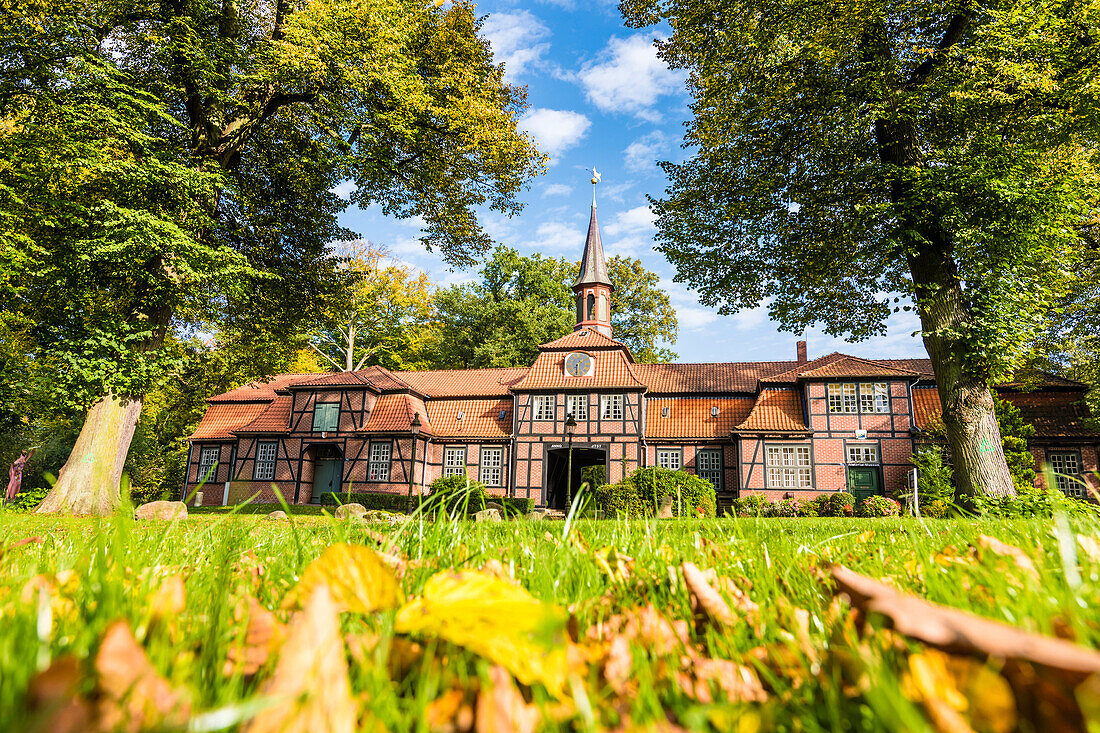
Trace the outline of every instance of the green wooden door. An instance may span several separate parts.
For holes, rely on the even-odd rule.
[[[853,466],[848,468],[848,485],[849,491],[854,497],[857,504],[869,495],[883,494],[880,468],[872,466]]]
[[[322,493],[339,491],[340,481],[339,460],[324,459],[315,461],[312,499],[312,503],[319,503]]]

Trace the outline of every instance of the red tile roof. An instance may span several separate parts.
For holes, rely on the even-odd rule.
[[[261,402],[238,403],[226,402],[218,402],[209,405],[194,433],[190,436],[190,440],[224,440],[233,438],[233,431],[251,422],[267,409],[267,403]]]
[[[258,380],[208,399],[209,403],[218,402],[270,401],[276,397],[276,390],[284,389],[289,385],[299,381],[316,378],[321,375],[315,373],[296,373],[292,374],[279,374],[266,381]]]
[[[509,395],[510,385],[520,379],[528,372],[528,368],[489,368],[487,369],[412,371],[393,372],[395,377],[408,384],[416,391],[432,398],[499,396]]]
[[[868,360],[850,356],[844,356],[843,358],[834,360],[811,369],[806,369],[798,372],[800,378],[844,377],[884,377],[911,378],[919,376],[917,371],[893,366],[877,361]]]
[[[379,392],[409,390],[410,386],[389,370],[379,366],[372,366],[357,371],[328,373],[315,378],[294,382],[291,386],[295,388],[300,388],[326,386],[368,386]]]
[[[241,433],[256,433],[283,432],[289,429],[292,401],[292,397],[285,395],[278,395],[254,420],[235,431]]]
[[[407,394],[382,394],[376,401],[365,424],[355,432],[374,433],[409,433],[414,414],[419,415],[423,433],[434,435],[423,400]]]
[[[512,385],[513,390],[572,389],[586,389],[616,387],[638,389],[643,389],[647,386],[640,380],[633,370],[633,365],[624,350],[591,350],[594,363],[591,377],[573,377],[566,374],[564,364],[567,355],[566,351],[542,351],[527,374]]]
[[[1021,393],[999,389],[999,396],[1018,407],[1023,421],[1034,426],[1037,438],[1065,438],[1069,437],[1090,438],[1100,437],[1100,432],[1086,405],[1080,400],[1079,395],[1055,392],[1039,392]],[[924,431],[942,423],[942,407],[937,388],[918,388],[913,390],[913,398],[916,426]]]
[[[624,344],[593,329],[580,329],[553,341],[540,345],[540,350],[594,349],[621,349],[630,354],[628,347]],[[630,359],[632,362],[634,356],[630,355]]]
[[[434,435],[443,438],[502,438],[511,436],[512,426],[512,399],[463,399],[435,400],[428,403],[427,408]],[[463,415],[462,420],[457,419],[459,412]]]
[[[755,401],[753,397],[719,397],[695,398],[664,397],[646,399],[646,438],[728,438],[735,427],[749,415]],[[718,407],[718,416],[712,416],[712,407]],[[664,409],[668,409],[668,416],[664,416]]]
[[[941,423],[942,407],[937,387],[917,387],[912,390],[914,417],[915,426],[922,430],[927,430]]]
[[[761,391],[747,418],[735,428],[740,432],[757,433],[781,432],[779,433],[809,432],[804,420],[801,399],[798,391],[790,389],[775,389],[769,388]]]
[[[653,394],[686,394],[736,392],[755,394],[758,382],[761,378],[786,371],[798,362],[788,361],[775,362],[634,364],[632,368]]]

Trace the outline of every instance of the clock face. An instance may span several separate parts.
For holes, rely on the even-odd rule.
[[[574,377],[587,376],[590,372],[593,364],[591,355],[581,352],[574,352],[567,356],[565,362],[565,367],[567,374]]]

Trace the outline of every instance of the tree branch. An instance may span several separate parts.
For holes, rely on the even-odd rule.
[[[902,86],[903,89],[911,89],[925,82],[937,66],[941,64],[946,58],[946,52],[959,42],[968,28],[973,15],[973,10],[966,10],[952,16],[943,37],[937,46],[937,50],[914,70]]]

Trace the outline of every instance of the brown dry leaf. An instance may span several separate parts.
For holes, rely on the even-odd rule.
[[[0,558],[8,551],[31,544],[41,544],[43,541],[42,537],[38,536],[32,536],[17,541],[5,546],[0,546]]]
[[[608,648],[607,659],[604,665],[603,672],[608,685],[615,694],[622,695],[626,692],[631,680],[632,658],[629,640],[624,635],[618,635],[613,638]]]
[[[284,604],[288,606],[312,597],[313,590],[320,585],[325,585],[339,610],[365,614],[397,607],[403,602],[403,593],[394,573],[377,552],[364,546],[339,543],[329,546],[305,568],[296,587],[287,597]]]
[[[179,575],[172,575],[162,579],[159,585],[152,595],[150,602],[150,612],[153,620],[162,620],[171,619],[183,612],[186,607],[186,597],[183,577]]]
[[[650,605],[632,609],[611,617],[590,627],[586,633],[586,638],[593,642],[610,639],[614,639],[617,635],[621,635],[658,656],[665,655],[687,648],[690,642],[687,623],[682,620],[671,621]]]
[[[498,559],[492,558],[487,560],[482,568],[482,572],[487,573],[503,580],[511,581],[512,579],[505,569],[502,563]]]
[[[952,676],[948,672],[945,660],[947,655],[935,650],[929,650],[923,654],[912,654],[908,660],[908,670],[902,675],[902,691],[909,699],[923,704],[935,729],[943,733],[969,733],[973,730],[962,713],[968,706],[967,698],[959,691]]]
[[[93,729],[92,708],[88,701],[78,694],[78,686],[81,679],[80,661],[71,655],[57,658],[46,670],[39,673],[31,680],[26,697],[31,712],[35,714],[37,725],[31,733],[82,733]]]
[[[727,604],[716,590],[708,584],[703,574],[693,563],[685,562],[681,564],[680,569],[692,597],[697,604],[696,611],[697,627],[709,621],[721,627],[732,627],[735,623],[735,617]]]
[[[424,711],[424,721],[429,730],[436,731],[440,733],[456,733],[460,731],[470,731],[473,726],[473,709],[466,700],[466,694],[464,690],[456,688],[452,688],[427,704]]]
[[[249,596],[247,614],[248,619],[243,646],[235,646],[230,648],[225,670],[227,676],[237,673],[247,676],[252,676],[258,672],[283,642],[286,636],[286,627],[274,615],[254,598]]]
[[[538,728],[541,718],[539,710],[533,705],[527,704],[516,687],[510,674],[503,667],[496,665],[489,670],[490,685],[488,689],[482,689],[478,695],[477,706],[476,733],[532,733]]]
[[[1034,579],[1038,579],[1039,574],[1032,560],[1021,548],[1003,542],[993,537],[982,534],[979,539],[979,545],[982,549],[990,551],[999,556],[1010,558],[1018,568]]]
[[[98,720],[100,729],[134,731],[153,728],[182,727],[190,717],[191,705],[182,692],[173,688],[156,670],[134,638],[126,621],[118,620],[109,627],[102,641],[94,663],[100,694],[98,705]]]
[[[320,584],[313,589],[303,611],[293,619],[272,678],[262,690],[265,697],[283,699],[272,707],[264,709],[244,727],[245,733],[308,733],[315,731],[350,733],[356,729],[358,710],[350,689],[344,643],[340,633],[339,610],[325,585]]]
[[[707,704],[714,702],[710,685],[715,685],[722,694],[722,702],[765,702],[768,696],[756,672],[749,667],[729,660],[703,657],[695,657],[687,667],[694,677],[693,684],[690,677],[682,674],[679,678],[683,691],[690,696],[702,703]]]

